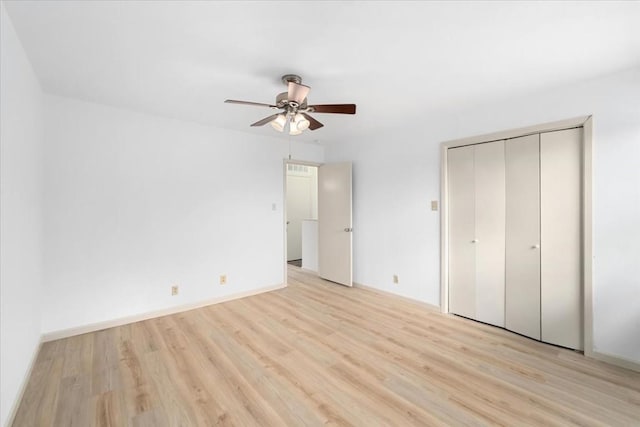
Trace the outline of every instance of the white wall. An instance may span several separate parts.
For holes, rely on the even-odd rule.
[[[0,425],[6,425],[40,342],[40,322],[43,252],[42,167],[42,95],[39,84],[6,12],[4,4],[0,2],[0,159],[0,349],[1,353],[0,372]]]
[[[288,154],[288,140],[224,130],[48,95],[45,99],[46,136],[45,177],[45,272],[47,280],[43,327],[45,333],[141,314],[283,283],[283,160]],[[292,158],[314,161],[323,161],[323,147],[316,145],[293,143]],[[179,296],[170,296],[171,284],[179,285]],[[227,285],[220,286],[218,277],[227,274]]]
[[[594,350],[640,363],[640,69],[635,69],[609,76],[516,99],[489,102],[483,105],[467,106],[461,111],[432,114],[416,111],[397,132],[328,145],[326,152],[327,161],[354,160],[354,281],[384,290],[439,305],[439,212],[430,212],[429,201],[439,199],[440,183],[440,143],[449,140],[591,114],[594,118]],[[399,285],[392,285],[392,274],[399,274]]]

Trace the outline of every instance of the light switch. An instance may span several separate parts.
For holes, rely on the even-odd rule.
[[[272,203],[272,211],[276,211],[277,210],[277,206],[276,203]]]
[[[437,211],[438,209],[438,201],[436,200],[432,201],[431,202],[431,210],[433,211]]]

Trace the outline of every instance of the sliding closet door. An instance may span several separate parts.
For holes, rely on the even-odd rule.
[[[475,300],[476,296],[475,281],[475,263],[474,232],[475,224],[474,161],[473,146],[449,149],[447,153],[449,224],[449,312],[475,319]]]
[[[540,236],[539,135],[535,134],[506,141],[505,157],[506,163],[506,291],[505,300],[506,316],[505,321],[507,329],[540,340]]]
[[[475,202],[476,208],[475,212],[476,284],[476,319],[483,322],[503,327],[505,314],[504,306],[505,302],[505,141],[490,142],[476,145],[474,150]]]
[[[582,330],[582,291],[581,236],[582,222],[581,205],[582,183],[582,128],[541,134],[540,146],[541,218],[541,324],[543,341],[575,349],[583,349]]]

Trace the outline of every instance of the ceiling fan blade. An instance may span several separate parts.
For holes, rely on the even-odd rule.
[[[250,125],[250,126],[254,127],[258,126],[262,126],[274,120],[278,115],[279,114],[274,114],[261,120]]]
[[[351,114],[356,114],[356,104],[326,104],[324,105],[312,105],[308,106],[309,112],[326,113]]]
[[[305,113],[301,113],[310,123],[309,128],[310,130],[314,130],[324,126],[324,125],[309,115]]]
[[[294,101],[301,105],[307,96],[310,90],[310,86],[303,85],[293,82],[288,82],[288,101]]]
[[[263,103],[251,102],[247,101],[233,100],[228,99],[223,102],[227,103],[236,104],[246,105],[263,106],[273,108],[277,108],[277,106]]]

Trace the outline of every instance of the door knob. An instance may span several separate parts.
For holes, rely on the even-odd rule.
[[[540,247],[540,245],[538,244],[536,244],[532,246],[532,249],[539,249]]]
[[[352,228],[344,228],[344,231],[347,232],[352,232]]]
[[[479,242],[479,239],[474,239],[470,242],[475,243]]]

